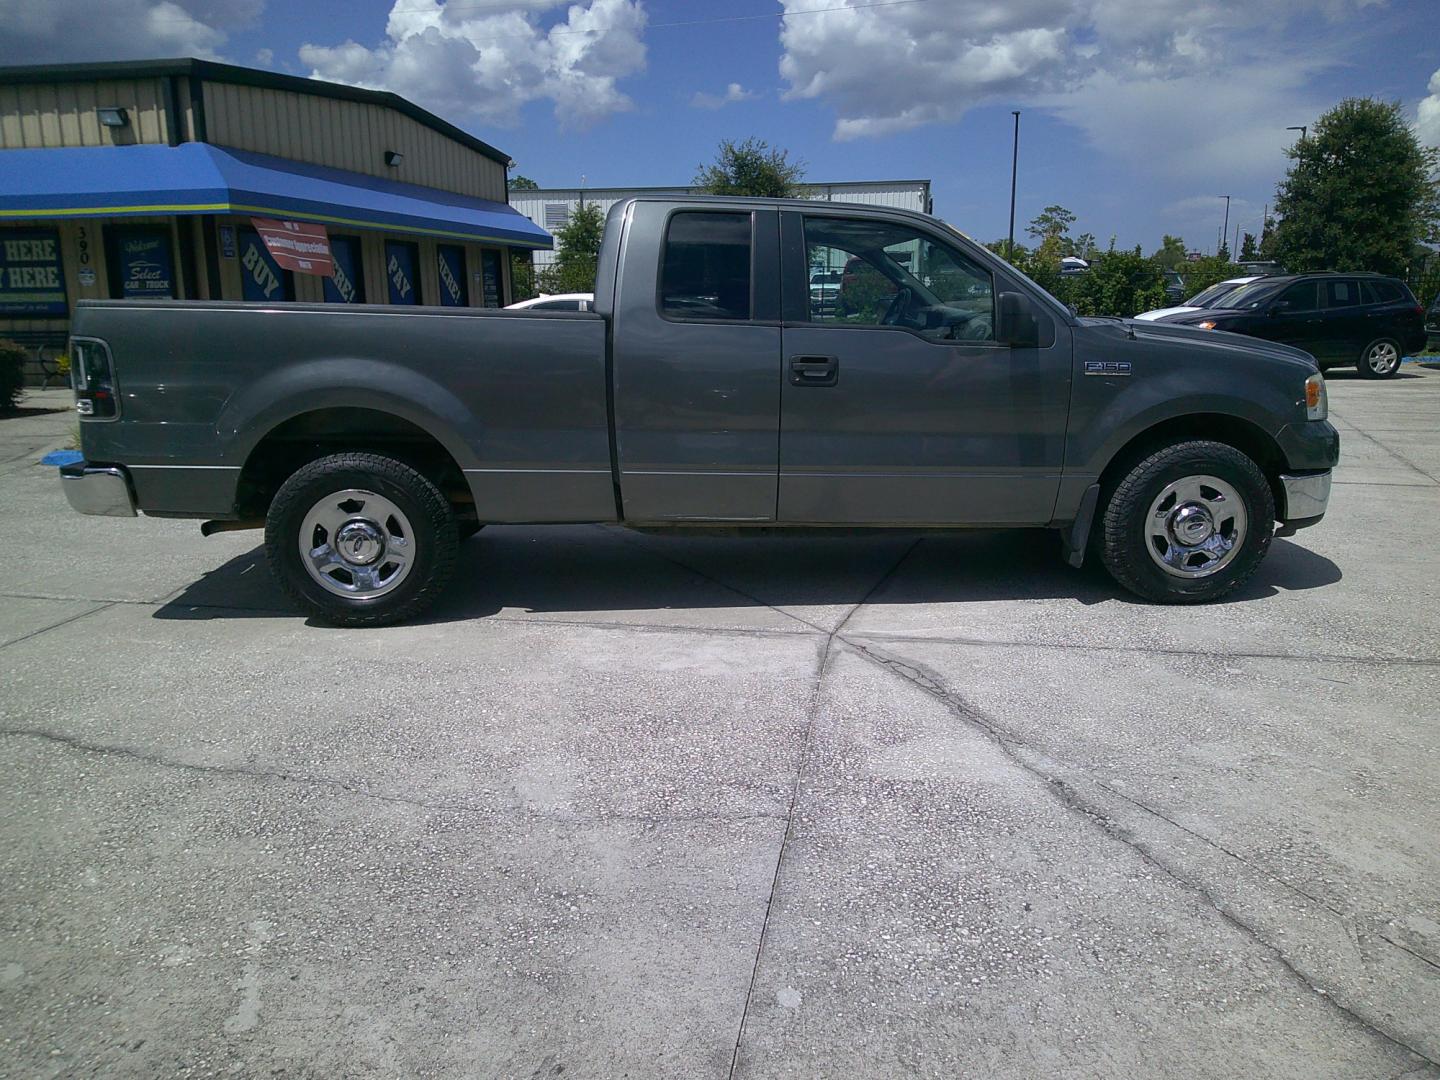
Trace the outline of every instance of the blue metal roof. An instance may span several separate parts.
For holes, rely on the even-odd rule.
[[[318,222],[335,226],[392,231],[537,248],[553,247],[550,235],[508,205],[346,171],[202,143],[187,143],[177,146],[139,145],[131,146],[0,150],[0,222],[44,218],[212,214],[256,215]]]

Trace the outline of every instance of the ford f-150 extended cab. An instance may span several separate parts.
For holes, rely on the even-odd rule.
[[[936,219],[900,211],[799,201],[649,196],[617,203],[606,224],[592,312],[204,302],[81,302],[73,325],[72,362],[85,461],[62,470],[62,486],[79,512],[209,519],[203,530],[263,525],[271,568],[299,605],[338,624],[375,624],[409,618],[435,599],[453,570],[459,541],[486,523],[610,522],[643,527],[847,526],[1052,527],[1074,566],[1092,550],[1125,588],[1160,602],[1202,602],[1236,588],[1253,573],[1275,535],[1316,523],[1325,512],[1338,448],[1322,377],[1307,353],[1239,336],[1146,322],[1080,318],[1007,264]],[[816,304],[810,268],[848,265],[863,262],[837,303]]]

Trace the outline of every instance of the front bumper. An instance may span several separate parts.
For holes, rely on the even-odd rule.
[[[1332,485],[1332,471],[1325,471],[1299,475],[1281,474],[1279,478],[1285,504],[1277,509],[1278,515],[1285,525],[1276,533],[1283,536],[1318,523],[1326,513]]]
[[[112,466],[96,466],[83,462],[61,467],[61,483],[71,507],[81,514],[102,516],[137,517],[134,494],[128,475],[123,468]]]

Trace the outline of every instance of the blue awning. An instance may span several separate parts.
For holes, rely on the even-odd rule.
[[[549,234],[506,204],[205,143],[188,143],[177,146],[137,145],[132,146],[0,150],[0,222],[44,218],[217,214],[255,215],[317,222],[335,226],[392,231],[533,248],[553,247]]]

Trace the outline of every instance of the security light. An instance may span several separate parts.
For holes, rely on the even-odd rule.
[[[126,109],[122,107],[97,107],[96,112],[99,123],[103,126],[111,128],[123,128],[129,125],[129,117]]]
[[[384,154],[384,161],[387,166],[398,167],[401,163],[403,159],[403,155],[400,151],[388,150]]]

